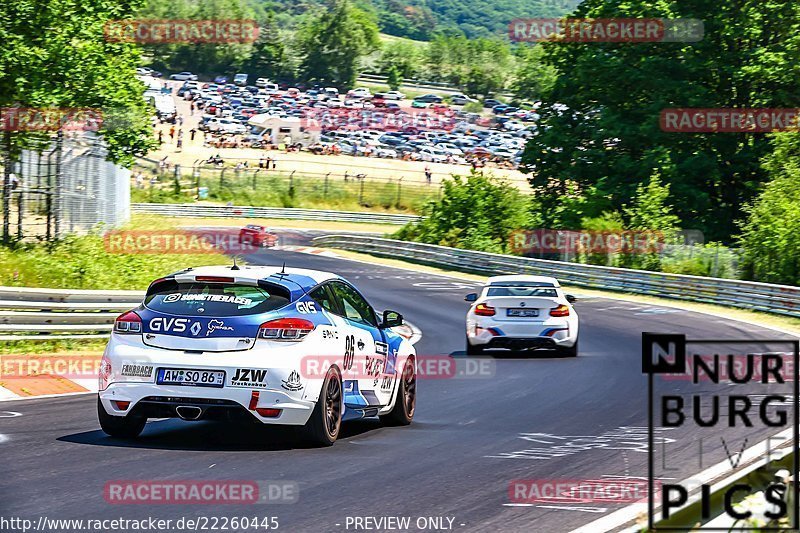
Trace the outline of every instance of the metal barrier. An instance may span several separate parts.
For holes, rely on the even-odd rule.
[[[528,274],[554,276],[566,285],[655,296],[664,298],[720,305],[800,318],[800,287],[724,279],[663,273],[553,261],[473,251],[420,243],[351,235],[329,235],[314,238],[314,246],[338,248],[395,258],[402,258],[439,267],[490,275],[509,274]]]
[[[178,217],[270,218],[374,223],[402,225],[420,220],[420,216],[398,214],[338,211],[291,208],[256,207],[240,206],[218,206],[187,204],[132,204],[132,212]]]
[[[110,333],[115,318],[121,313],[139,305],[145,292],[137,291],[75,290],[9,287],[0,287],[0,335],[0,340],[5,341],[19,339],[44,338],[60,338],[101,338],[105,336],[98,333]]]

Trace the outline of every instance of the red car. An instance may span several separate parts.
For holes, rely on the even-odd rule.
[[[268,231],[266,227],[252,224],[249,224],[240,230],[239,237],[239,243],[269,248],[276,246],[278,238],[275,234]]]

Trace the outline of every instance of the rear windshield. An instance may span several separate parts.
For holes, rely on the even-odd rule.
[[[504,296],[519,297],[550,297],[554,298],[558,296],[555,288],[523,286],[497,286],[493,287],[488,287],[487,296],[495,296],[500,297]]]
[[[219,283],[194,282],[181,284],[171,280],[157,284],[148,291],[144,303],[146,307],[154,311],[175,315],[190,316],[213,316],[217,317],[240,316],[259,314],[282,308],[289,303],[289,292],[282,287],[269,285],[255,286]]]

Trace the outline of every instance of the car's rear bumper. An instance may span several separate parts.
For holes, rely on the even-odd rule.
[[[115,416],[124,416],[130,414],[145,416],[149,418],[181,418],[195,420],[252,420],[267,424],[304,425],[310,417],[316,402],[293,398],[283,391],[258,389],[257,400],[253,400],[254,389],[195,387],[158,385],[154,383],[112,383],[104,390],[99,392],[100,401],[108,414]],[[197,418],[181,416],[179,407],[198,407],[201,412]],[[254,408],[279,409],[280,415],[272,417],[261,416]],[[127,409],[120,409],[117,402],[131,402]]]

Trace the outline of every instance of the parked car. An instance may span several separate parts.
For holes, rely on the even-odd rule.
[[[423,161],[438,162],[443,163],[447,161],[447,153],[442,150],[438,148],[427,146],[429,147],[424,147],[419,150],[420,157]]]
[[[426,95],[419,96],[415,98],[415,101],[431,103],[436,103],[438,104],[443,102],[443,98],[441,96],[434,94],[424,94]]]
[[[455,94],[450,97],[450,102],[454,105],[466,105],[467,103],[476,102],[476,100],[467,96],[463,94]]]
[[[191,73],[191,72],[186,71],[170,75],[170,80],[182,81],[186,81],[188,80],[193,81],[197,81],[198,78],[197,75]]]
[[[499,105],[503,105],[503,103],[498,100],[491,98],[484,100],[484,105],[483,103],[484,108],[494,108],[494,107]]]
[[[223,85],[228,83],[228,77],[223,75],[219,75],[221,76],[216,76],[214,79],[214,83]]]
[[[433,104],[429,102],[424,101],[416,99],[412,101],[412,108],[418,108],[425,109],[431,107]]]
[[[390,100],[402,100],[406,98],[406,96],[404,93],[397,91],[389,91],[385,93],[383,93],[385,99]]]
[[[237,73],[234,77],[233,81],[235,85],[240,86],[246,86],[247,84],[248,78],[248,74],[244,73]]]
[[[259,77],[261,78],[257,78],[255,82],[255,86],[259,88],[266,88],[266,87],[269,82],[268,78],[267,78]]]
[[[372,94],[368,88],[357,88],[348,92],[347,95],[348,97],[359,98],[371,98]]]

